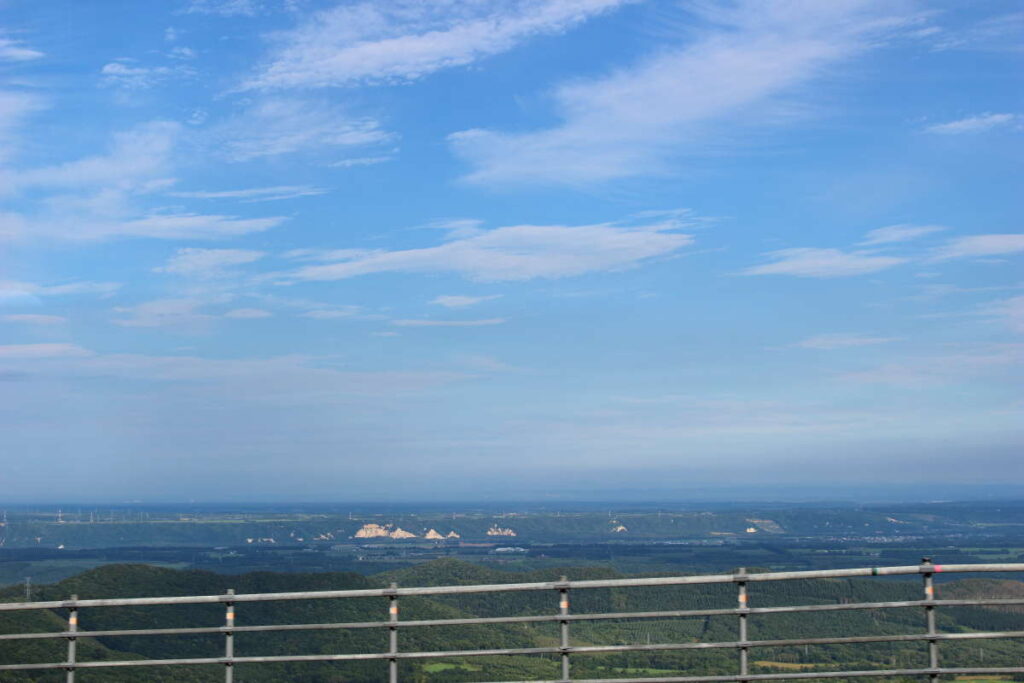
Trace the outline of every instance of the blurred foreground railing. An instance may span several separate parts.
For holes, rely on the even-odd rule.
[[[940,633],[936,630],[935,610],[940,607],[1024,605],[1024,599],[1012,598],[935,600],[933,577],[935,573],[1024,572],[1024,563],[939,565],[926,559],[919,565],[812,571],[731,574],[624,579],[398,588],[300,592],[193,596],[78,600],[76,596],[67,601],[0,603],[0,611],[68,609],[68,628],[62,632],[0,634],[0,640],[67,639],[67,660],[62,662],[0,665],[0,671],[65,670],[68,683],[73,683],[78,670],[123,667],[222,665],[227,683],[233,681],[234,664],[388,660],[390,683],[398,681],[398,661],[506,655],[559,655],[561,662],[561,679],[539,683],[618,683],[756,681],[871,677],[926,676],[934,682],[942,675],[1000,675],[1024,673],[1024,662],[1010,667],[941,667],[938,646],[943,641],[1024,638],[1024,631]],[[929,665],[925,668],[757,674],[749,672],[749,652],[752,648],[888,642],[921,642],[927,645]],[[748,615],[886,609],[891,608],[922,608],[924,613],[925,632],[901,635],[869,635],[791,639],[747,640]],[[794,580],[909,575],[923,576],[923,600],[765,607],[749,607],[747,596],[748,583]],[[732,675],[591,679],[572,679],[570,664],[572,654],[673,651],[698,649],[735,649],[738,653],[738,672]],[[687,642],[658,644],[571,646],[570,624],[581,621],[698,617],[734,615],[739,619],[739,640],[724,642]],[[737,586],[737,607],[720,609],[571,614],[569,608],[570,591],[602,588],[651,587],[732,583]],[[559,623],[561,641],[558,647],[506,648],[475,650],[404,652],[399,649],[399,629],[439,626],[544,623]],[[549,615],[399,621],[399,597],[514,592],[518,591],[551,591],[557,593],[557,611]],[[235,656],[233,638],[236,633],[327,630],[337,629],[386,629],[390,635],[388,652],[375,653],[254,656]],[[235,606],[240,603],[355,598],[387,598],[387,620],[368,622],[235,626]],[[219,634],[224,636],[224,657],[132,660],[77,661],[76,639],[93,637]],[[110,607],[213,604],[225,605],[225,625],[216,627],[78,631],[78,616],[81,609]]]

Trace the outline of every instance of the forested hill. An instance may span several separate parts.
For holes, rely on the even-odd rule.
[[[51,585],[38,587],[35,600],[62,600],[75,593],[82,599],[224,593],[228,588],[243,593],[383,587],[393,580],[404,586],[544,581],[565,575],[574,580],[623,576],[609,569],[569,568],[519,574],[494,570],[454,560],[442,560],[371,578],[349,573],[221,575],[207,572],[170,570],[141,565],[109,565]],[[924,619],[920,609],[821,614],[751,616],[750,635],[753,639],[884,633],[921,633]],[[759,649],[752,652],[755,672],[925,665],[923,643]],[[736,617],[713,617],[683,620],[623,620],[573,623],[573,644],[613,644],[735,640]],[[920,579],[906,581],[871,579],[801,581],[750,585],[751,606],[920,599]],[[572,596],[573,612],[630,611],[733,607],[737,598],[732,584],[665,588],[578,590]],[[593,678],[643,674],[724,674],[736,671],[736,652],[725,650],[574,656],[574,672]],[[550,646],[556,642],[556,626],[541,624],[417,628],[400,631],[401,650],[429,650]],[[555,613],[558,599],[554,591],[400,599],[402,620]],[[236,635],[236,655],[300,654],[386,651],[386,633],[373,629]],[[554,658],[506,657],[402,663],[403,681],[486,681],[557,677]],[[311,602],[245,603],[238,605],[237,625],[386,620],[386,600],[371,598]],[[217,626],[225,619],[221,604],[166,607],[84,609],[79,616],[83,630]],[[81,660],[220,656],[224,650],[222,636],[194,636],[81,639]],[[384,662],[239,666],[235,680],[259,683],[274,681],[384,681]],[[981,658],[986,666],[1014,665],[1024,660],[1024,641],[942,643],[943,662],[951,666],[977,664]],[[1020,609],[945,608],[938,611],[941,631],[1024,629],[1024,614]],[[223,672],[214,667],[146,669],[144,679],[137,670],[80,671],[79,681],[223,681]],[[1024,582],[968,578],[940,585],[940,597],[1024,596]],[[0,662],[63,661],[66,644],[59,641],[0,642]],[[0,613],[0,632],[62,630],[65,622],[57,612]],[[3,681],[55,681],[61,674],[52,672],[3,675]],[[0,590],[0,602],[24,599],[17,589]]]

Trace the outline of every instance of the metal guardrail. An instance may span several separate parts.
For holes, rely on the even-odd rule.
[[[937,565],[926,558],[918,565],[811,571],[748,573],[742,569],[733,574],[600,580],[547,582],[400,588],[394,584],[384,589],[237,594],[229,590],[224,595],[78,600],[76,595],[65,601],[0,603],[0,612],[68,609],[67,631],[58,632],[0,634],[0,640],[67,639],[66,662],[0,665],[0,671],[65,670],[67,683],[73,683],[78,670],[107,668],[198,665],[223,665],[226,683],[233,683],[233,667],[238,664],[387,660],[389,683],[398,682],[398,661],[507,655],[559,655],[562,677],[554,681],[534,681],[530,683],[703,683],[873,677],[926,676],[934,683],[942,675],[999,675],[1024,673],[1024,666],[943,668],[939,662],[939,643],[945,641],[1024,638],[1024,631],[939,633],[936,628],[937,607],[1024,605],[1024,599],[1009,598],[936,600],[933,579],[935,573],[1024,572],[1024,563]],[[761,674],[750,673],[749,651],[753,648],[883,642],[922,642],[927,644],[929,667],[877,670],[796,672]],[[924,608],[925,633],[762,640],[748,640],[747,623],[749,615],[885,609]],[[923,576],[924,600],[761,607],[748,606],[748,583],[833,578],[910,575]],[[675,651],[699,649],[734,649],[738,651],[738,672],[728,675],[595,679],[572,679],[571,656],[600,653]],[[738,617],[738,640],[722,642],[688,642],[659,644],[571,646],[570,624],[582,621],[699,617],[730,615]],[[729,583],[737,585],[737,607],[720,609],[570,614],[569,591],[600,588],[655,587]],[[508,648],[448,651],[403,652],[399,648],[398,632],[402,629],[436,626],[543,623],[559,623],[560,644],[556,647]],[[517,591],[555,591],[558,596],[558,612],[548,615],[399,621],[399,597],[512,592]],[[236,633],[328,630],[340,629],[388,629],[389,651],[376,653],[257,656],[235,656],[233,638]],[[367,622],[235,626],[235,606],[240,603],[371,597],[388,598],[387,620]],[[91,637],[219,634],[224,635],[224,656],[170,659],[77,661],[77,638]],[[212,627],[79,631],[78,613],[85,608],[200,604],[224,604],[225,625]]]

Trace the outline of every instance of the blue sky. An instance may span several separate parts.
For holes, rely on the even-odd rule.
[[[1021,372],[1024,299],[1021,164],[1024,123],[1021,70],[1023,14],[1017,2],[559,0],[336,2],[309,0],[190,0],[33,3],[5,0],[0,9],[0,491],[18,500],[287,500],[670,496],[684,490],[742,487],[769,495],[775,487],[1023,484]]]

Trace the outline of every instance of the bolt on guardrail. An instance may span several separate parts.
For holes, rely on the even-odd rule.
[[[561,671],[562,679],[567,680],[571,680],[570,659],[569,649],[570,643],[569,620],[562,618],[559,623],[561,658]],[[568,580],[566,576],[561,576],[561,583],[565,585],[559,589],[559,615],[563,617],[568,616],[569,612],[569,593]]]
[[[75,679],[75,666],[77,658],[77,636],[75,634],[78,630],[78,612],[77,608],[73,607],[69,609],[68,624],[68,631],[70,635],[67,638],[67,660],[68,666],[66,676],[67,683],[74,683]],[[71,601],[77,601],[77,594],[72,594]]]
[[[548,582],[402,588],[393,583],[385,589],[242,594],[229,590],[223,595],[80,600],[76,594],[66,601],[0,603],[0,611],[68,609],[67,630],[62,632],[0,634],[0,640],[67,639],[67,653],[65,662],[0,665],[0,671],[65,670],[67,683],[73,683],[78,670],[123,667],[222,665],[226,683],[233,683],[235,665],[302,662],[387,661],[389,683],[399,683],[399,660],[409,661],[506,655],[555,655],[560,661],[560,679],[533,683],[711,683],[837,678],[925,676],[933,683],[942,675],[999,675],[1024,673],[1024,665],[1001,667],[940,667],[938,646],[941,641],[1024,638],[1024,630],[942,633],[936,629],[936,609],[941,606],[1021,606],[1024,599],[1002,598],[940,600],[935,597],[934,573],[1024,572],[1024,563],[938,565],[924,557],[920,565],[815,571],[748,573],[741,567],[735,574],[598,580]],[[750,672],[749,651],[754,648],[887,642],[923,642],[927,645],[928,667],[880,670],[792,672],[764,674]],[[749,605],[747,583],[809,579],[921,574],[923,578],[924,600],[753,607]],[[911,608],[924,608],[925,633],[894,635],[863,635],[804,638],[748,640],[748,617],[753,614],[802,613]],[[572,679],[571,656],[604,653],[685,651],[699,649],[735,649],[739,653],[738,673],[730,675],[595,679]],[[721,642],[681,642],[656,644],[571,646],[570,623],[577,621],[656,619],[725,615],[738,616],[738,640]],[[738,587],[736,608],[570,614],[569,590],[697,585],[733,582]],[[408,628],[515,623],[558,623],[559,646],[545,647],[409,652],[399,650],[399,630]],[[555,614],[399,621],[399,596],[451,595],[551,590],[558,594],[558,610]],[[234,636],[239,633],[331,630],[345,629],[387,629],[388,651],[375,653],[236,656]],[[389,602],[386,621],[236,626],[237,603],[354,598],[386,597]],[[224,656],[168,659],[78,661],[77,640],[88,637],[196,635],[221,633],[224,637]],[[218,627],[104,630],[79,630],[79,612],[85,608],[171,605],[224,604],[225,625]]]
[[[389,617],[389,654],[393,655],[388,659],[389,683],[398,683],[398,662],[397,658],[398,650],[398,628],[397,624],[399,616],[399,609],[397,595],[392,594],[388,596],[389,598],[389,607],[388,611]],[[392,590],[397,589],[397,584],[393,582],[390,586]]]
[[[933,575],[932,571],[925,571],[923,575],[923,580],[925,599],[930,603],[925,605],[926,624],[927,634],[932,637],[936,635],[936,619],[934,602],[935,598]],[[933,637],[928,639],[929,668],[935,670],[939,668],[938,657],[938,640]],[[922,567],[933,568],[932,558],[924,557],[922,561]],[[938,674],[929,674],[930,683],[935,683],[938,679]]]

